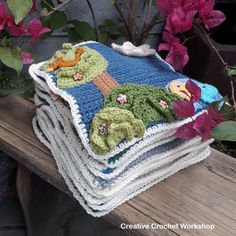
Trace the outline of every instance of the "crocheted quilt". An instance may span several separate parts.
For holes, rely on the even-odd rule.
[[[148,137],[161,131],[179,127],[192,119],[187,119],[183,121],[178,120],[173,110],[173,104],[175,100],[184,99],[180,92],[184,89],[183,85],[189,78],[174,71],[172,67],[161,59],[157,54],[155,55],[142,58],[125,56],[102,44],[94,42],[89,42],[80,44],[75,47],[69,44],[64,44],[62,50],[57,51],[51,59],[37,65],[37,74],[44,78],[50,89],[54,95],[62,97],[69,105],[72,115],[75,127],[81,139],[82,143],[89,154],[96,158],[108,159],[118,155],[132,146],[136,143]],[[206,105],[215,100],[219,100],[220,96],[217,90],[212,86],[205,85],[202,89],[202,103]],[[196,112],[202,108],[195,105]]]

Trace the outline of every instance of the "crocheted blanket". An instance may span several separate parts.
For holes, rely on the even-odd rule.
[[[188,79],[187,77],[174,71],[172,67],[161,59],[157,54],[155,55],[143,58],[135,57],[129,57],[121,54],[102,44],[92,42],[75,47],[66,44],[63,49],[55,53],[54,57],[45,63],[42,63],[36,66],[36,73],[45,79],[51,91],[60,96],[69,104],[75,126],[83,144],[89,154],[96,158],[108,159],[117,155],[141,140],[160,131],[180,126],[191,120],[178,121],[173,111],[173,102],[181,98],[176,94],[170,92],[164,88],[173,80]],[[65,65],[65,61],[69,62],[74,64]]]
[[[184,124],[190,122],[212,102],[222,98],[215,87],[194,81],[201,87],[202,92],[200,104],[195,104],[196,115],[180,121],[173,111],[173,103],[180,99],[188,99],[188,92],[185,88],[185,84],[188,78],[174,71],[172,67],[165,62],[157,55],[139,58],[126,56],[116,52],[104,45],[94,42],[88,42],[74,46],[65,43],[62,50],[57,51],[50,60],[31,66],[29,71],[35,82],[35,102],[37,109],[33,124],[34,130],[38,137],[51,151],[57,163],[58,168],[74,196],[86,210],[90,214],[94,216],[103,216],[124,202],[180,170],[204,159],[210,154],[209,144],[213,141],[201,142],[200,136],[188,141],[181,141],[175,137],[176,130]]]

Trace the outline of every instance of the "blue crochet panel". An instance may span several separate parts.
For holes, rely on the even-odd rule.
[[[156,86],[161,86],[165,87],[170,81],[177,79],[184,78],[189,78],[174,71],[164,62],[159,59],[155,56],[143,57],[129,57],[121,54],[106,46],[102,44],[96,43],[87,43],[86,46],[97,51],[108,61],[109,65],[107,71],[119,84],[129,83],[140,84],[146,84]],[[92,82],[74,87],[65,89],[61,89],[70,95],[73,96],[77,103],[79,105],[82,123],[85,124],[86,129],[88,134],[90,129],[90,125],[95,114],[100,111],[103,105],[104,97],[97,87]],[[55,73],[53,79],[56,83],[56,78]]]

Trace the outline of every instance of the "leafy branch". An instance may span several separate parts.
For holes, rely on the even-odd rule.
[[[165,21],[165,17],[161,17],[160,13],[158,11],[151,19],[151,8],[154,2],[153,0],[148,0],[144,2],[142,14],[143,15],[139,16],[139,12],[138,1],[136,0],[126,1],[128,0],[116,0],[111,4],[113,4],[119,16],[120,20],[124,25],[127,33],[127,36],[128,40],[137,45],[140,45],[144,43],[147,38],[151,33],[151,32],[155,25],[164,21]]]
[[[228,64],[223,58],[220,54],[218,49],[215,46],[212,41],[210,37],[206,32],[200,25],[196,24],[195,25],[203,34],[207,40],[208,43],[214,51],[223,65],[224,66],[225,74],[226,72],[229,78],[230,78],[231,92],[232,99],[233,103],[233,106],[235,114],[235,121],[236,119],[236,105],[235,90],[234,86],[235,78],[230,73],[231,69],[232,71],[232,66],[228,65]]]

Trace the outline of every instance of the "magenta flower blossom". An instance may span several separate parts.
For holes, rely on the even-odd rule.
[[[212,121],[208,114],[204,112],[204,113],[200,115],[196,118],[194,122],[193,129],[197,131],[202,138],[202,141],[205,141],[209,139],[211,135],[212,125]]]
[[[189,59],[189,57],[187,53],[187,48],[181,44],[180,43],[178,38],[174,37],[172,33],[165,31],[164,30],[162,38],[164,42],[160,44],[158,49],[159,51],[164,50],[170,51],[169,52],[165,60],[173,66],[175,70],[180,71],[182,71],[184,66],[186,65]]]
[[[185,118],[193,116],[195,113],[195,111],[193,103],[188,101],[182,100],[178,100],[174,102],[174,111],[176,115],[182,118]]]
[[[167,15],[171,13],[172,13],[175,8],[181,8],[186,12],[193,10],[197,10],[198,6],[198,2],[193,0],[157,0],[157,5],[159,9],[162,13]]]
[[[200,0],[199,3],[199,16],[202,21],[207,29],[213,28],[221,24],[226,18],[223,12],[217,10],[213,10],[213,9],[215,2],[214,0]]]
[[[212,122],[212,127],[214,127],[221,123],[221,122],[225,121],[225,117],[221,114],[217,113],[213,108],[209,107],[207,111],[208,111],[208,115],[210,118]]]
[[[178,43],[180,42],[179,38],[175,37],[174,36],[173,34],[167,31],[164,31],[162,35],[162,39],[164,42],[165,43],[161,43],[159,46],[158,51],[165,50],[169,51],[174,43]]]
[[[168,15],[168,17],[166,27],[167,30],[174,33],[181,33],[190,30],[192,27],[193,20],[197,12],[196,10],[191,10],[186,12],[182,9],[184,8],[178,7],[180,8],[175,8],[172,13]]]
[[[175,134],[176,136],[177,137],[183,140],[189,140],[193,138],[199,134],[194,128],[193,130],[194,122],[195,121],[188,123],[179,128]]]
[[[26,32],[25,27],[23,21],[22,21],[17,25],[15,24],[14,17],[12,16],[8,16],[7,19],[6,26],[8,33],[12,36],[25,36]]]
[[[0,3],[0,30],[1,32],[4,28],[7,18],[8,14],[7,16],[6,7],[6,3],[4,2],[2,3]]]
[[[188,63],[189,59],[188,53],[187,52],[187,48],[181,44],[176,42],[177,43],[173,43],[169,52],[165,60],[173,66],[175,70],[182,72],[183,71],[183,67]]]
[[[23,52],[21,56],[22,58],[23,64],[31,64],[35,61],[34,60],[31,53],[27,52]]]
[[[31,37],[31,41],[33,42],[39,39],[42,34],[52,31],[49,28],[45,27],[44,28],[41,21],[37,19],[32,19],[34,20],[31,20],[27,28],[28,31]]]
[[[189,79],[185,85],[186,88],[191,95],[190,100],[190,101],[194,102],[193,103],[198,101],[199,99],[200,101],[201,95],[201,88],[195,83],[190,79],[190,81]]]

